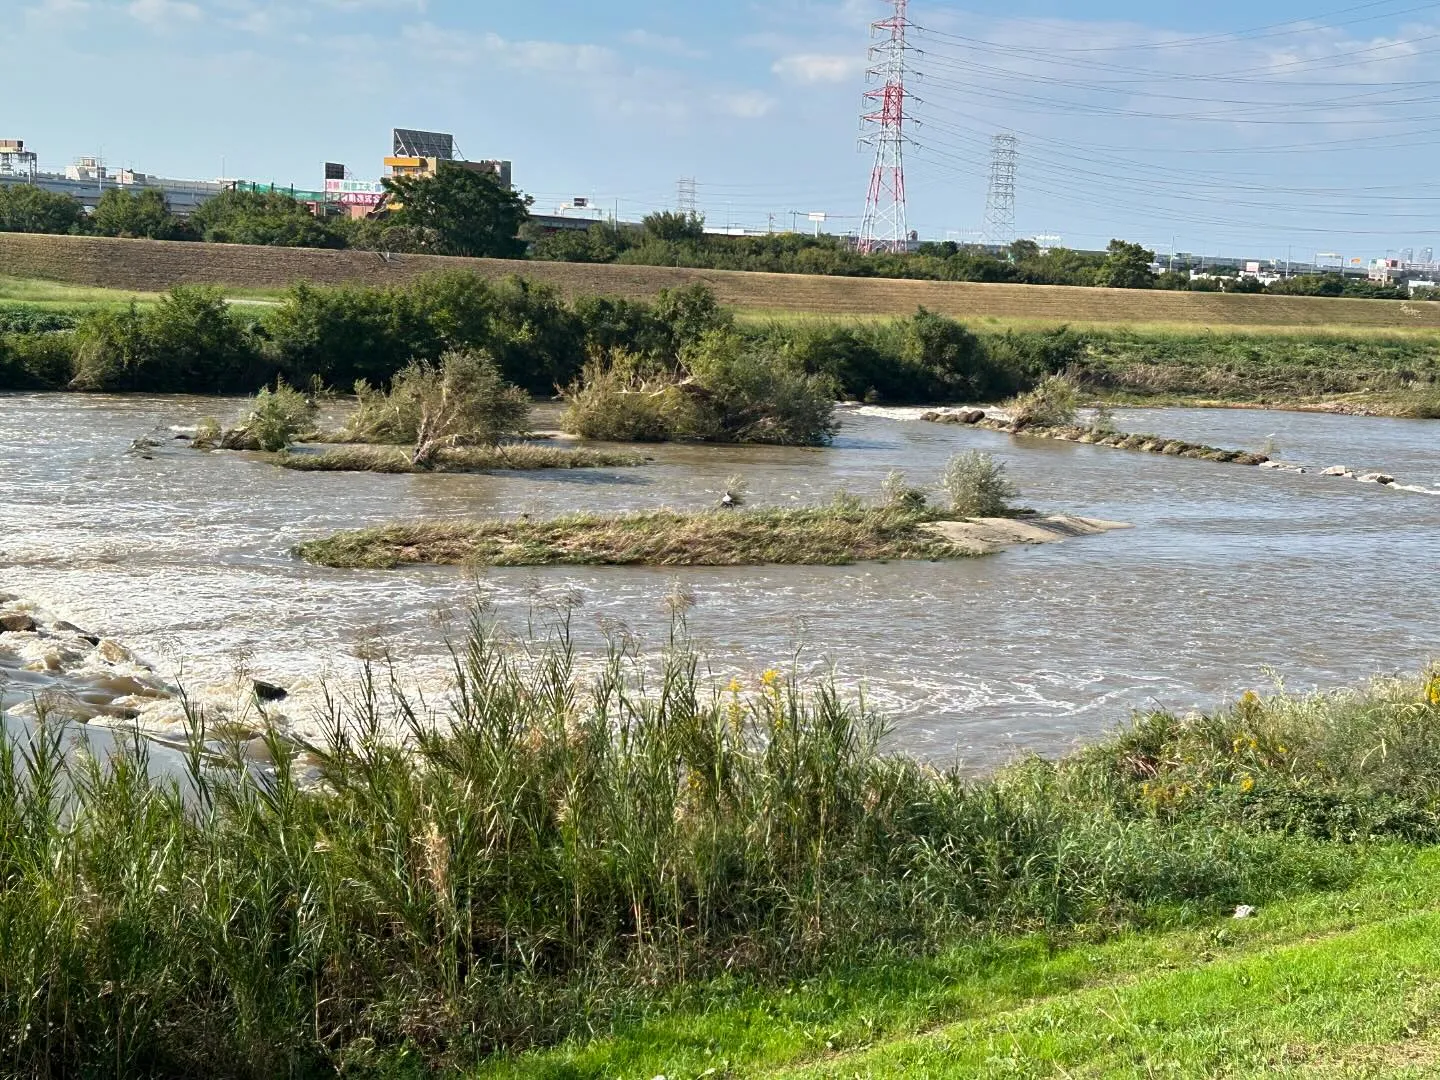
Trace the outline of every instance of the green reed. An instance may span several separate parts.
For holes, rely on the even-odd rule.
[[[203,716],[194,716],[189,775],[168,784],[150,780],[145,743],[103,764],[72,753],[63,728],[42,722],[35,737],[0,742],[0,1074],[32,1076],[302,1076],[432,1069],[473,1063],[488,1054],[606,1029],[720,975],[762,980],[933,948],[972,933],[1171,919],[1344,880],[1354,863],[1345,849],[1194,801],[1150,795],[1174,747],[1191,738],[1219,747],[1232,729],[1149,721],[1115,742],[1058,763],[1029,758],[982,780],[887,751],[887,723],[829,683],[778,669],[720,686],[678,623],[658,660],[618,639],[597,671],[582,675],[566,620],[537,640],[511,641],[480,616],[455,654],[454,691],[438,702],[401,689],[402,672],[371,665],[351,692],[331,700],[324,737],[308,748],[321,780],[303,780],[288,746],[272,734],[275,769],[262,774],[214,759]],[[1436,707],[1413,693],[1402,703],[1435,721]],[[1225,775],[1227,798],[1245,794]]]

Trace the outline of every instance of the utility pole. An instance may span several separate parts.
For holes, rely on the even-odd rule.
[[[861,144],[875,148],[875,158],[858,245],[863,254],[882,250],[899,252],[908,251],[907,207],[904,162],[905,122],[911,118],[906,111],[907,101],[912,99],[906,90],[907,60],[912,47],[908,44],[908,0],[882,0],[893,9],[890,17],[872,23],[873,44],[869,51],[868,79],[882,83],[866,91],[862,125],[866,130]]]

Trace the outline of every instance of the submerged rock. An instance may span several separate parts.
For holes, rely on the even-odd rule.
[[[263,702],[276,702],[284,700],[289,697],[289,691],[278,685],[257,679],[252,681],[253,690],[256,698]]]
[[[1372,483],[1387,486],[1395,484],[1396,482],[1395,478],[1387,474],[1377,472],[1364,475],[1359,477],[1359,481],[1363,483]]]
[[[35,619],[28,614],[12,614],[0,615],[0,633],[33,633],[39,628]]]
[[[1342,466],[1333,466],[1322,471],[1321,475],[1328,477],[1353,477],[1353,473],[1348,467]]]

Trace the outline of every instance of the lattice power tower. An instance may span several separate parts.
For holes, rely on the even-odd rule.
[[[1012,134],[999,134],[992,137],[992,160],[983,228],[984,241],[989,244],[1006,245],[1013,243],[1016,237],[1016,185],[1018,166],[1018,138]]]
[[[911,118],[905,110],[910,97],[905,87],[908,53],[912,50],[907,41],[909,0],[882,0],[894,9],[890,17],[871,24],[874,43],[870,49],[869,79],[882,83],[866,91],[862,144],[875,147],[875,160],[858,247],[863,252],[908,250],[909,237],[904,166],[905,122]]]

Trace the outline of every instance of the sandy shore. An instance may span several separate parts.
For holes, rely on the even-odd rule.
[[[1094,535],[1133,528],[1130,524],[1059,514],[1055,515],[1027,515],[1005,518],[982,518],[965,521],[935,522],[921,527],[968,553],[978,555],[991,554],[1014,546],[1054,543],[1077,537]]]

